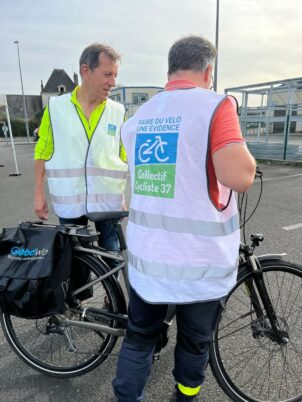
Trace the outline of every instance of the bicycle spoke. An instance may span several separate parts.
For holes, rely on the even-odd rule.
[[[231,332],[230,332],[223,336],[219,336],[218,340],[219,339],[220,340],[224,339],[224,338],[232,335],[243,330],[248,327],[250,327],[250,323],[247,324]],[[230,325],[228,325],[221,329],[223,330],[229,326]],[[235,321],[232,322],[234,323],[238,321],[239,320],[235,320]],[[244,317],[248,316],[246,315],[244,316],[242,317]]]
[[[296,390],[297,391],[296,385],[294,379],[299,377],[298,373],[294,372],[293,371],[294,378],[292,375],[292,368],[287,361],[284,355],[284,351],[285,353],[287,352],[283,349],[281,349],[281,355],[283,359],[283,372],[284,376],[287,376],[287,372],[290,376],[291,382],[294,387]],[[286,370],[287,367],[290,370]],[[282,382],[282,380],[280,383],[281,386]]]
[[[296,300],[297,302],[299,295],[300,297],[300,294],[302,287],[301,285],[296,296],[292,304],[292,307],[289,313],[287,319],[291,313],[292,315],[292,310],[295,306],[296,304]],[[300,308],[300,312],[301,314],[301,310]]]
[[[243,306],[249,308],[250,308],[250,298],[249,300],[247,291],[241,290],[241,292],[243,295],[241,296],[239,295],[234,294],[234,299],[238,302]],[[238,306],[239,310],[235,312],[239,312],[240,310],[240,306]],[[242,300],[242,296],[244,297],[244,300]]]

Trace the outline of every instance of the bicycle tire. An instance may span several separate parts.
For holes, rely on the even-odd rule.
[[[0,319],[3,331],[9,343],[16,354],[32,368],[49,376],[64,378],[79,376],[91,371],[104,362],[110,354],[116,343],[117,339],[115,335],[108,334],[82,327],[70,326],[70,334],[76,350],[72,351],[68,349],[69,344],[64,334],[60,333],[59,326],[52,332],[48,333],[46,326],[51,322],[52,317],[46,317],[38,320],[17,318],[1,311]],[[121,288],[115,278],[108,277],[93,286],[93,291],[90,298],[81,302],[79,306],[67,307],[64,315],[70,319],[80,320],[84,307],[93,307],[100,308],[107,296],[107,304],[112,312],[119,312],[124,314],[127,309]],[[79,253],[75,255],[78,269],[81,265],[90,272],[91,281],[108,272],[108,268],[96,257]],[[119,325],[116,320],[103,317],[101,323],[115,328]],[[100,321],[100,316],[96,320]]]
[[[251,324],[262,325],[263,323],[255,319],[252,307],[244,283],[253,277],[248,268],[240,267],[237,283],[226,299],[225,308],[221,311],[210,346],[210,364],[214,375],[218,383],[227,395],[235,402],[302,402],[302,266],[281,260],[262,260],[261,265],[265,284],[282,330],[286,330],[289,336],[289,341],[286,345],[282,346],[273,341],[267,335],[257,336],[253,337]]]

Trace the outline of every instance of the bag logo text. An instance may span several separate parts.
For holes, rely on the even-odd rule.
[[[32,249],[28,248],[16,247],[12,247],[10,252],[11,256],[20,257],[45,257],[48,253],[49,250],[44,248],[43,249],[33,248]]]

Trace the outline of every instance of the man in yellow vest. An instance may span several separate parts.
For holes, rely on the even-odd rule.
[[[35,149],[35,182],[34,209],[37,216],[43,220],[48,220],[48,207],[44,190],[44,183],[46,175],[54,209],[61,223],[88,224],[85,214],[89,212],[122,210],[124,202],[124,191],[126,182],[127,166],[125,162],[125,153],[120,140],[120,130],[124,120],[125,112],[123,105],[108,99],[111,88],[115,86],[115,80],[117,76],[120,57],[116,51],[110,47],[99,43],[95,43],[85,48],[80,58],[79,65],[82,82],[81,86],[76,87],[72,93],[50,98],[44,113],[39,130],[39,140]],[[116,250],[118,246],[116,231],[112,225],[105,222],[96,222],[96,229],[101,232],[100,245],[109,250]]]
[[[148,101],[123,126],[122,139],[126,149],[132,185],[132,192],[127,233],[129,265],[130,295],[127,332],[119,355],[116,377],[113,382],[113,387],[119,402],[134,402],[144,400],[144,387],[151,370],[154,347],[161,333],[168,304],[176,304],[177,340],[175,349],[173,374],[176,384],[175,401],[193,401],[200,391],[208,361],[208,347],[223,300],[236,281],[240,232],[235,192],[244,192],[252,185],[255,174],[255,163],[242,138],[234,99],[211,91],[213,66],[217,51],[209,41],[201,37],[191,36],[175,42],[169,52],[168,82],[164,90]]]

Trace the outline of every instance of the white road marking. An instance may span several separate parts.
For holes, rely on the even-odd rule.
[[[294,174],[296,175],[291,175],[281,176],[273,178],[263,178],[262,182],[267,181],[272,181],[287,178],[291,178],[298,177],[302,176],[302,174]],[[302,228],[302,223],[297,223],[292,225],[283,227],[283,230],[293,230]]]
[[[277,180],[285,178],[290,178],[302,176],[302,174],[295,174],[295,175],[279,176],[280,177],[270,178],[263,178],[262,182],[269,181]]]
[[[302,223],[298,223],[293,225],[283,227],[284,230],[293,230],[297,229],[302,228]]]

